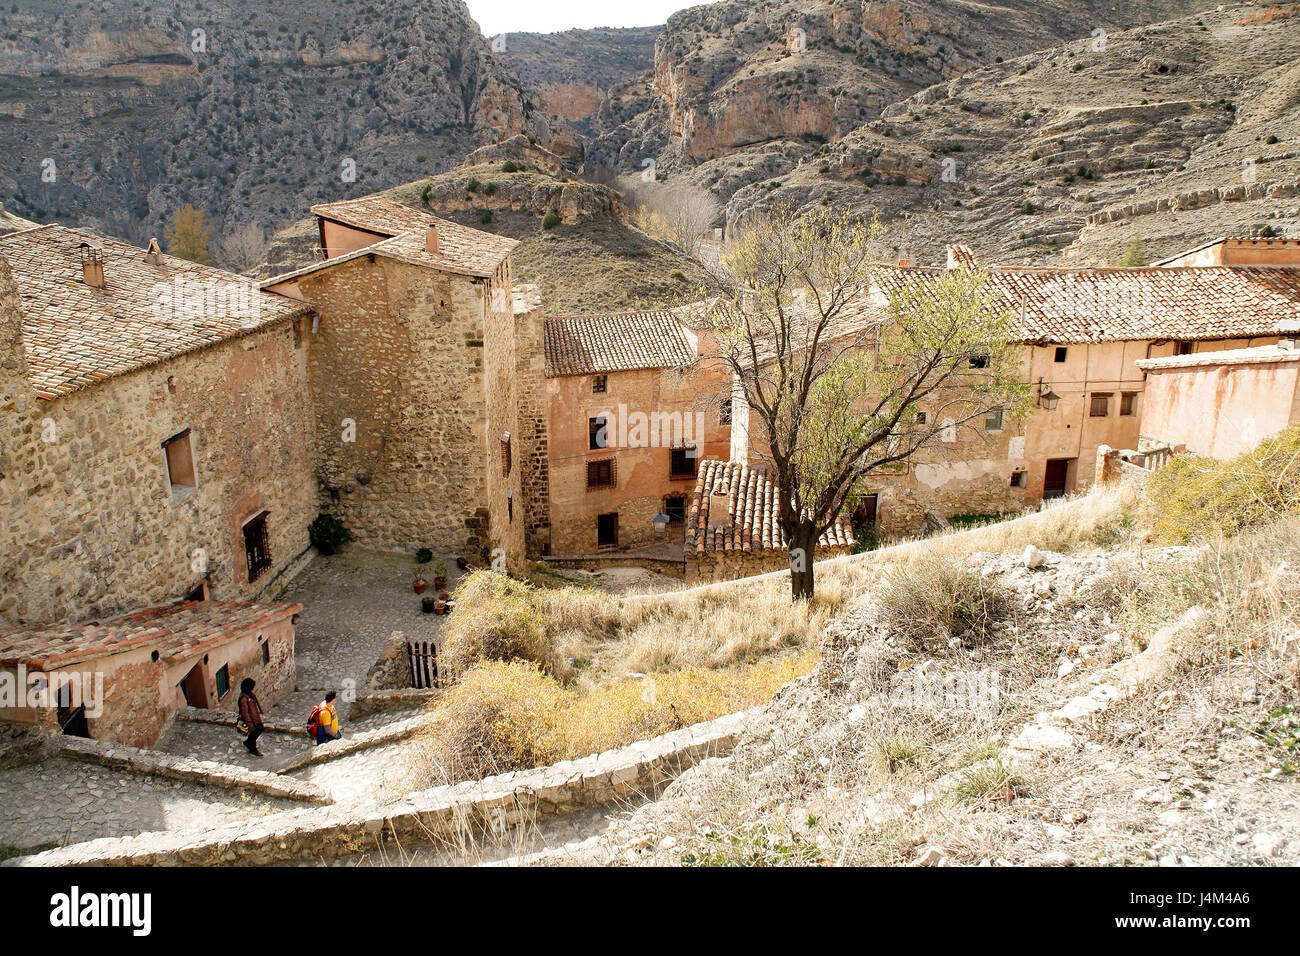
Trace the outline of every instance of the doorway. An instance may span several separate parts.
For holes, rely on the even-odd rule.
[[[597,542],[599,548],[617,547],[618,541],[618,512],[598,515]]]
[[[197,708],[206,709],[208,705],[202,661],[200,661],[188,672],[179,685],[187,705]]]
[[[1048,459],[1045,464],[1043,498],[1047,499],[1065,496],[1068,490],[1071,466],[1076,459]]]
[[[90,736],[84,702],[74,708],[70,686],[62,683],[57,692],[57,702],[56,719],[61,731],[65,735],[89,738]]]

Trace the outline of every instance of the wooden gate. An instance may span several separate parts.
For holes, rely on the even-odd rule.
[[[439,660],[436,641],[430,640],[424,641],[408,641],[407,645],[410,664],[411,686],[417,689],[444,688],[452,682],[452,676]]]

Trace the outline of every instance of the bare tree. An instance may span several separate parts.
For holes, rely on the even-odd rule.
[[[263,262],[269,245],[262,227],[254,222],[250,221],[236,226],[223,237],[219,245],[220,256],[224,263],[238,272],[247,274]]]
[[[723,258],[718,283],[729,290],[708,312],[721,349],[720,359],[755,420],[750,436],[766,444],[757,457],[771,466],[778,494],[779,521],[790,553],[793,598],[810,598],[814,592],[813,558],[818,540],[865,490],[863,482],[999,408],[1014,416],[1026,408],[1028,388],[1021,380],[1013,316],[990,307],[983,273],[967,270],[920,274],[887,272],[880,265],[881,226],[863,224],[846,213],[823,207],[803,213],[786,206],[754,217]]]
[[[666,184],[653,181],[643,181],[639,175],[621,177],[619,186],[638,226],[651,234],[674,243],[689,255],[697,255],[701,240],[706,237],[722,212],[721,204],[710,192],[681,184]]]

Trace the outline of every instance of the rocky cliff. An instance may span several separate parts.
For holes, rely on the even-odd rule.
[[[1156,252],[1172,251],[1215,232],[1295,228],[1291,157],[1297,146],[1293,72],[1300,63],[1300,7],[1237,4],[1198,14],[1200,0],[1147,3],[1008,3],[993,7],[922,0],[823,3],[718,3],[673,15],[658,42],[653,72],[609,91],[594,120],[597,134],[586,150],[587,168],[647,169],[709,189],[727,204],[727,223],[733,227],[753,210],[777,203],[841,203],[882,214],[913,258],[942,261],[944,243],[960,239],[999,261],[1112,261],[1134,230],[1150,235]]]
[[[289,6],[240,0],[213,5],[117,0],[77,5],[52,0],[27,0],[0,10],[0,147],[7,159],[0,171],[0,199],[12,214],[43,220],[62,220],[140,241],[158,233],[179,204],[192,203],[216,219],[219,233],[248,220],[270,228],[302,215],[313,202],[363,193],[453,166],[472,148],[527,129],[548,144],[564,126],[534,109],[515,78],[494,56],[460,0],[366,3],[359,0],[302,0]]]
[[[493,47],[500,59],[512,68],[542,108],[574,123],[587,134],[593,131],[590,124],[607,90],[646,74],[654,65],[655,40],[664,31],[662,26],[640,28],[571,30],[549,34],[512,33],[493,38]]]

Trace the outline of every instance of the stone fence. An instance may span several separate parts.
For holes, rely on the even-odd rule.
[[[314,803],[331,803],[330,796],[311,783],[269,772],[248,770],[234,765],[174,756],[163,752],[145,750],[86,738],[62,736],[50,739],[51,749],[58,756],[141,775],[170,778],[202,786],[216,787],[246,792],[250,791],[277,798]]]
[[[332,806],[309,810],[294,810],[253,821],[243,821],[197,831],[152,832],[130,837],[100,839],[7,861],[1,866],[108,866],[266,864],[347,855],[375,849],[391,842],[407,846],[526,825],[539,816],[563,813],[656,795],[669,782],[706,757],[728,754],[755,711],[744,711],[603,753],[560,763],[417,792],[396,803],[366,808]]]
[[[1117,450],[1103,444],[1097,450],[1095,473],[1099,484],[1120,480],[1132,481],[1140,487],[1145,484],[1150,475],[1166,466],[1172,458],[1183,450],[1183,446],[1175,446],[1164,444],[1153,444],[1138,452],[1130,449]]]

